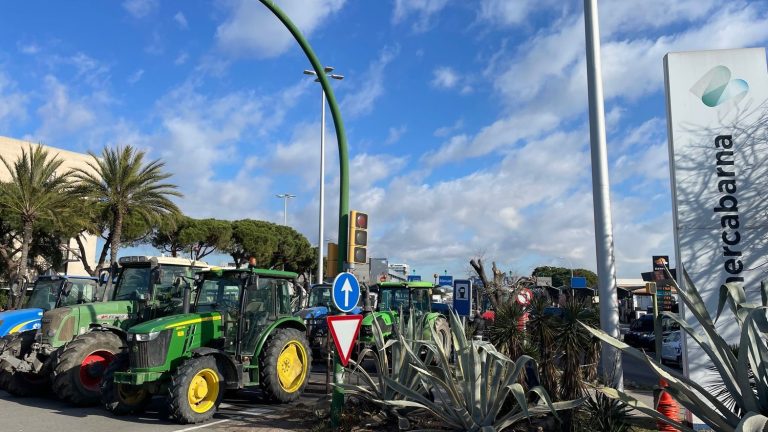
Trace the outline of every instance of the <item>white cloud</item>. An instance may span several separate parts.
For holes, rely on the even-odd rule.
[[[14,120],[22,120],[26,118],[26,109],[28,101],[27,95],[17,89],[16,84],[2,71],[0,71],[0,125],[4,125],[8,122]]]
[[[180,52],[174,61],[175,66],[176,65],[182,65],[186,63],[189,58],[189,56],[187,52]]]
[[[122,3],[123,8],[131,15],[135,18],[142,18],[150,14],[154,11],[159,7],[159,0],[127,0]]]
[[[286,28],[269,10],[259,3],[249,0],[229,0],[226,4],[228,11],[228,18],[216,29],[216,39],[218,47],[226,53],[234,57],[246,57],[265,58],[276,57],[295,45],[294,39]],[[320,0],[308,2],[303,0],[285,0],[276,2],[305,36],[311,35],[315,29],[324,23],[328,23],[330,17],[342,8],[346,0]]]
[[[530,0],[517,0],[513,1],[505,0],[482,0],[479,7],[478,18],[481,20],[494,23],[499,25],[508,26],[518,25],[524,23],[529,14],[538,8],[551,8],[553,4],[558,4],[554,1],[550,0],[540,0],[536,1]]]
[[[138,69],[127,78],[127,82],[130,84],[134,84],[141,80],[143,76],[145,71],[142,69]]]
[[[433,135],[437,137],[445,137],[460,130],[464,127],[464,122],[463,118],[459,118],[458,120],[451,125],[439,128],[434,131]]]
[[[23,43],[19,41],[17,44],[17,48],[21,53],[29,55],[34,55],[40,52],[41,48],[37,44],[33,43]]]
[[[371,62],[366,72],[361,75],[363,77],[355,81],[354,88],[342,101],[342,108],[345,113],[352,118],[358,117],[368,114],[373,111],[375,102],[384,94],[385,70],[389,63],[396,58],[399,52],[399,47],[391,48],[388,47],[383,49],[377,59]]]
[[[46,102],[36,110],[41,120],[41,125],[35,136],[48,142],[63,134],[72,133],[93,125],[97,116],[86,99],[71,99],[70,94],[70,89],[55,77],[48,74],[44,79],[44,87],[46,91]]]
[[[403,125],[397,127],[391,127],[389,128],[387,137],[384,142],[385,145],[390,145],[398,142],[407,131],[407,126]]]
[[[180,29],[184,30],[188,29],[188,22],[184,14],[180,11],[175,14],[173,18],[176,23]]]
[[[451,67],[439,67],[433,70],[433,80],[431,81],[431,85],[437,88],[449,89],[455,87],[459,81],[459,76]]]
[[[416,20],[412,27],[415,32],[422,32],[426,31],[431,27],[434,16],[447,6],[449,0],[395,0],[395,8],[393,13],[392,22],[397,24],[403,21],[411,15],[416,15]]]

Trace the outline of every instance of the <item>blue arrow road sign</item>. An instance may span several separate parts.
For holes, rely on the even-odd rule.
[[[360,286],[355,276],[350,273],[341,273],[334,279],[332,293],[332,300],[337,309],[343,312],[351,312],[357,304],[360,297]]]

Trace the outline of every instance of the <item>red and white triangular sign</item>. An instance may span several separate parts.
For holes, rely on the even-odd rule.
[[[338,315],[326,317],[330,333],[333,339],[342,364],[343,366],[347,366],[352,353],[352,349],[357,339],[363,317],[362,315]]]

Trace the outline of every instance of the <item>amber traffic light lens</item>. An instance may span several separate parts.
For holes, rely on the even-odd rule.
[[[356,230],[355,233],[355,245],[364,246],[368,245],[367,244],[367,233],[366,231]]]

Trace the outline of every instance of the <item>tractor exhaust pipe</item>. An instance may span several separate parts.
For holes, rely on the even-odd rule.
[[[182,313],[186,314],[190,312],[190,304],[191,292],[191,288],[189,283],[185,281],[185,283],[183,293],[183,302]]]

